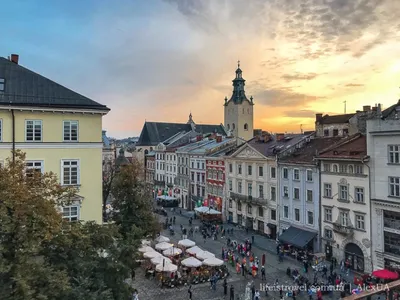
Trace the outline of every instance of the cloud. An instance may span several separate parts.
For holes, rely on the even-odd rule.
[[[266,105],[273,107],[288,107],[286,106],[295,107],[308,105],[311,103],[317,101],[318,97],[316,96],[299,93],[293,91],[289,86],[285,88],[277,89],[272,89],[259,91],[254,94],[254,100],[256,104]]]
[[[290,81],[301,80],[311,80],[317,77],[319,75],[315,73],[302,74],[296,73],[298,74],[286,74],[282,76],[283,79],[290,82]]]
[[[364,86],[364,84],[350,83],[345,85],[347,87],[360,87]]]

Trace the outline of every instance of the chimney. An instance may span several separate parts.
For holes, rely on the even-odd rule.
[[[320,121],[322,118],[323,114],[319,113],[317,114],[316,115],[316,122],[320,122]]]
[[[371,111],[371,106],[369,105],[365,105],[367,106],[363,106],[363,112],[367,112]]]
[[[16,64],[20,63],[19,62],[19,55],[15,54],[11,54],[11,60],[10,58],[11,62],[12,62]]]
[[[277,133],[276,136],[276,140],[279,141],[283,140],[285,136],[285,134],[281,133]]]
[[[372,111],[377,111],[377,107],[375,106],[376,107],[372,107]]]
[[[218,143],[222,142],[222,136],[218,135],[217,137],[216,135],[216,142]]]
[[[197,135],[196,140],[197,141],[201,141],[203,138],[203,136],[201,135]]]
[[[382,115],[382,110],[380,102],[377,106],[377,113],[380,118]]]

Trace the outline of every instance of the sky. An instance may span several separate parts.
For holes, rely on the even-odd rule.
[[[103,128],[113,137],[139,136],[145,121],[187,122],[190,111],[196,123],[215,124],[223,123],[223,100],[232,94],[232,80],[239,59],[246,81],[246,94],[254,97],[255,106],[254,127],[273,132],[298,132],[301,125],[304,130],[314,129],[315,113],[337,114],[354,112],[363,106],[381,103],[384,108],[396,103],[400,96],[400,1],[396,0],[117,0],[54,1],[46,0],[3,0],[2,4],[0,56],[6,57],[12,53],[20,54],[20,64],[109,107],[112,111],[103,118]]]

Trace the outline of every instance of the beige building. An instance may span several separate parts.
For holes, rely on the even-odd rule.
[[[225,98],[224,109],[224,123],[225,129],[233,135],[233,136],[241,138],[247,141],[253,138],[253,133],[254,125],[253,127],[254,118],[253,99],[254,98],[250,97],[250,101],[246,96],[244,87],[245,85],[245,81],[242,76],[242,71],[238,63],[238,67],[236,71],[236,76],[233,82],[233,91],[232,95],[230,99]]]

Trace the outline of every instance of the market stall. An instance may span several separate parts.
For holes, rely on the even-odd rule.
[[[193,241],[188,239],[182,239],[184,240],[180,240],[178,243],[178,245],[183,247],[186,248],[194,247],[197,244]]]
[[[199,215],[200,220],[207,222],[221,222],[222,220],[222,213],[216,210],[211,208],[212,207],[208,207],[202,206],[204,207],[199,207],[195,208],[196,213]]]
[[[151,247],[147,246],[143,246],[139,248],[138,251],[142,253],[150,252],[152,251],[156,251]]]
[[[156,243],[155,248],[156,250],[163,251],[168,249],[172,247],[174,245],[166,242],[161,242],[157,244]]]
[[[189,257],[181,261],[181,264],[186,267],[191,268],[195,268],[200,267],[203,263],[199,260],[193,257]]]
[[[197,256],[195,257],[201,260],[205,260],[209,258],[215,258],[215,255],[213,253],[206,251],[201,251],[203,252],[199,252],[195,255]]]
[[[187,253],[191,255],[196,255],[196,254],[204,251],[204,250],[197,246],[193,246],[195,247],[192,247],[186,250],[186,254]]]
[[[157,243],[166,242],[170,242],[170,239],[169,238],[162,235],[161,235],[155,239],[156,244]]]
[[[156,266],[156,271],[159,272],[167,272],[171,273],[172,272],[176,272],[178,268],[177,266],[171,263],[162,263]]]
[[[151,241],[144,239],[142,240],[141,241],[141,245],[146,246],[150,246],[151,245]]]
[[[399,278],[399,274],[396,272],[391,271],[386,269],[381,269],[383,270],[377,270],[373,272],[372,271],[372,276],[373,276],[379,279],[386,280],[395,280]]]
[[[146,258],[151,259],[158,256],[162,256],[162,254],[153,250],[153,251],[148,252],[144,253],[143,257],[144,256]]]
[[[206,259],[203,261],[203,264],[207,266],[214,267],[222,266],[224,263],[224,261],[219,259],[215,257],[211,257]]]
[[[162,256],[157,256],[153,258],[152,257],[151,262],[152,264],[157,265],[165,263],[172,263],[170,259],[166,257]]]
[[[180,255],[182,252],[182,250],[176,247],[171,247],[163,251],[163,255],[168,256],[173,256]]]

